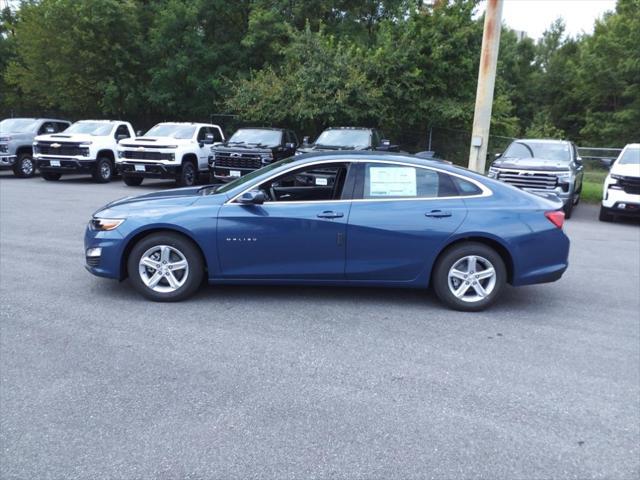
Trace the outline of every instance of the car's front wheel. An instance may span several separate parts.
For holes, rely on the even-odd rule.
[[[143,177],[137,176],[123,175],[123,179],[124,183],[128,186],[137,186],[141,185],[144,179]]]
[[[135,288],[144,296],[155,301],[180,301],[194,294],[202,282],[204,271],[204,262],[198,248],[188,239],[178,234],[168,232],[153,234],[143,238],[133,248],[128,258],[127,265],[130,280]]]
[[[61,174],[56,172],[42,172],[41,175],[44,180],[49,181],[57,181],[61,178]]]
[[[24,153],[19,155],[18,156],[16,162],[13,169],[14,173],[17,177],[24,178],[29,178],[34,176],[36,170],[35,163],[31,155],[31,154]]]
[[[610,222],[614,220],[614,216],[608,211],[610,210],[602,206],[600,207],[599,216],[599,220],[603,222]]]
[[[181,187],[189,187],[195,185],[197,181],[198,172],[194,163],[190,161],[185,161],[182,166],[177,176],[176,181],[177,185]]]
[[[95,182],[100,183],[106,183],[110,182],[114,173],[113,165],[110,159],[106,157],[99,157],[95,165],[92,175]]]
[[[432,277],[432,283],[436,294],[441,301],[451,308],[462,311],[477,311],[482,310],[494,303],[503,289],[507,279],[506,267],[500,255],[493,249],[481,243],[467,242],[452,247],[445,251],[437,260]]]

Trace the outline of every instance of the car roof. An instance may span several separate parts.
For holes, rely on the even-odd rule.
[[[114,120],[96,119],[83,119],[85,120],[80,120],[74,123],[83,123],[87,122],[98,123],[112,123],[121,122],[128,123],[128,122],[120,120]]]
[[[374,128],[368,127],[347,126],[340,126],[336,127],[329,127],[324,130],[374,130]]]

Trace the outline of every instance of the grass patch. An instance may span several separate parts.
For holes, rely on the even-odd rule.
[[[581,195],[581,200],[590,203],[600,203],[602,199],[604,180],[608,174],[608,170],[600,169],[589,169],[588,166],[585,170]]]

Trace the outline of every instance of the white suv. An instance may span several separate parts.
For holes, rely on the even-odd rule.
[[[194,123],[160,123],[151,128],[145,135],[119,145],[117,163],[117,167],[127,185],[132,186],[140,185],[145,177],[156,178],[173,178],[179,186],[190,186],[196,183],[199,175],[208,173],[212,145],[224,141],[224,136],[222,130],[218,125]]]
[[[640,144],[627,144],[611,167],[610,171],[604,182],[603,197],[599,217],[600,221],[611,221],[616,216],[633,216],[640,217]]]
[[[115,161],[117,145],[120,140],[136,136],[130,123],[121,121],[101,120],[83,120],[75,123],[61,133],[35,136],[33,143],[33,156],[43,178],[49,181],[59,180],[62,174],[73,173],[90,173],[96,182],[103,183],[110,181],[115,172]]]

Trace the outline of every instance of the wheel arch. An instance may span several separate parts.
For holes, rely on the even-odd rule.
[[[189,153],[185,153],[182,157],[181,163],[182,165],[186,162],[188,161],[192,161],[197,170],[198,166],[198,158],[196,154],[192,152],[187,152]]]
[[[121,281],[128,277],[127,265],[129,256],[134,247],[137,242],[150,235],[158,233],[168,233],[177,234],[189,240],[198,250],[204,263],[205,274],[209,269],[206,256],[200,245],[192,235],[178,228],[161,226],[157,226],[139,231],[132,235],[127,241],[120,259],[120,279]]]
[[[115,155],[113,151],[109,149],[101,149],[103,150],[99,150],[97,154],[96,159],[103,157],[107,157],[108,158],[115,164]]]
[[[31,146],[28,146],[24,145],[19,147],[16,149],[16,156],[19,156],[23,154],[29,154],[31,157],[33,154],[33,150]]]
[[[513,256],[507,246],[498,239],[479,234],[470,234],[452,239],[442,248],[436,257],[433,266],[446,251],[453,247],[463,243],[474,242],[483,244],[495,250],[501,257],[505,265],[507,272],[507,282],[512,283],[515,271]],[[431,278],[433,275],[433,268],[431,272]]]

